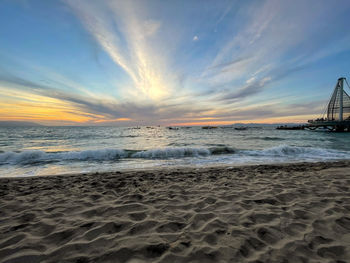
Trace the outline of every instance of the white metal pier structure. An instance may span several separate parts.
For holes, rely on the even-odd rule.
[[[344,89],[344,84],[346,83],[349,89],[350,88],[346,78],[342,77],[338,79],[338,80],[326,109],[323,114],[322,118],[314,120],[309,120],[308,124],[305,128],[312,130],[319,129],[319,128],[326,129],[332,131],[342,132],[345,131],[350,132],[350,97]]]

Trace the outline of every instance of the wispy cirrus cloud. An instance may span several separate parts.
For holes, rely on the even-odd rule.
[[[314,114],[320,107],[313,106],[312,102],[321,98],[315,96],[316,86],[312,86],[311,78],[318,78],[317,72],[332,68],[334,73],[322,74],[332,79],[341,66],[334,58],[338,53],[349,54],[350,34],[344,28],[345,14],[350,6],[345,0],[336,5],[331,2],[307,1],[285,1],[269,0],[244,2],[226,1],[204,5],[199,1],[124,1],[62,0],[54,4],[48,2],[44,8],[52,7],[59,13],[55,19],[69,26],[64,28],[46,20],[48,30],[39,27],[43,24],[40,19],[33,25],[14,28],[13,32],[21,32],[13,35],[3,32],[10,40],[7,48],[0,52],[21,61],[19,66],[10,59],[0,60],[0,75],[2,116],[10,115],[16,105],[23,107],[18,116],[28,117],[31,111],[34,118],[44,118],[51,114],[68,120],[88,123],[125,121],[129,123],[150,123],[157,124],[212,121],[226,122],[262,118],[286,118],[290,116],[302,116],[307,109],[297,104],[301,101],[313,109],[307,112]],[[41,15],[33,11],[44,7],[40,5],[27,10],[25,14],[32,12],[31,21]],[[26,33],[32,29],[41,41],[33,42]],[[18,54],[11,49],[18,46],[17,52],[28,48],[27,54],[37,54],[25,59],[25,52]],[[8,17],[10,27],[17,24],[15,20]],[[325,76],[316,88],[325,86]],[[94,51],[93,57],[86,54],[86,50]],[[38,53],[40,43],[47,43]],[[334,59],[325,63],[319,63],[328,58]],[[4,48],[5,38],[0,44],[0,48]],[[44,111],[51,106],[50,114]],[[7,29],[0,26],[0,33]],[[51,58],[40,57],[42,53]],[[305,78],[306,72],[313,76]],[[9,67],[7,60],[14,64]]]
[[[13,76],[4,78],[0,76],[0,104],[4,107],[0,112],[0,118],[7,119],[27,118],[32,120],[45,121],[44,120],[73,122],[89,124],[108,123],[120,124],[126,123],[136,125],[141,123],[156,124],[165,124],[171,120],[180,120],[194,115],[199,116],[210,109],[203,107],[199,108],[189,105],[186,106],[174,104],[161,104],[147,103],[142,104],[135,102],[121,101],[111,98],[110,99],[79,95],[58,89],[42,83],[37,83],[33,81],[19,78]]]
[[[169,72],[167,57],[163,54],[160,56],[157,52],[157,47],[160,43],[155,41],[156,37],[161,26],[161,22],[156,20],[147,18],[145,12],[141,10],[143,8],[135,8],[136,5],[144,6],[144,2],[114,1],[104,1],[105,5],[100,5],[92,1],[73,1],[67,0],[66,2],[74,11],[81,20],[83,24],[107,54],[112,58],[116,65],[123,69],[132,81],[132,85],[124,89],[124,95],[125,99],[134,98],[156,100],[161,99],[170,95],[175,76]]]
[[[349,36],[331,39],[330,35],[338,33],[329,30],[329,34],[324,34],[323,29],[331,27],[324,18],[331,9],[335,13],[341,12],[340,7],[330,3],[315,6],[316,1],[307,3],[303,1],[283,2],[272,0],[270,1],[261,1],[253,6],[248,6],[246,10],[247,22],[230,38],[220,44],[219,51],[202,74],[202,82],[210,83],[213,88],[231,83],[233,97],[246,97],[246,94],[253,95],[263,91],[271,82],[288,76],[292,73],[306,68],[312,63],[333,53],[348,50]],[[336,19],[336,15],[332,15],[330,20]],[[308,12],[312,6],[314,12]],[[273,81],[266,82],[266,78]],[[263,81],[266,85],[259,85]],[[329,36],[325,40],[325,35]],[[330,53],[326,51],[332,49]]]

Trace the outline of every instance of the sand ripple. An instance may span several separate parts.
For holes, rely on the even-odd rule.
[[[268,165],[228,168],[182,169],[69,176],[39,177],[16,179],[0,179],[0,262],[125,262],[130,263],[153,262],[347,262],[350,258],[350,200],[349,191],[350,183],[349,162],[335,163]]]

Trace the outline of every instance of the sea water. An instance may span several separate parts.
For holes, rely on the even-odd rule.
[[[0,127],[0,177],[48,175],[75,173],[104,172],[131,169],[142,169],[183,166],[198,167],[217,165],[233,165],[256,164],[329,161],[350,159],[350,133],[338,133],[301,130],[279,130],[269,127],[252,127],[245,130],[237,130],[232,127],[219,127],[215,129],[203,129],[199,127],[180,127],[176,129],[170,129],[166,127],[10,127],[6,128]]]

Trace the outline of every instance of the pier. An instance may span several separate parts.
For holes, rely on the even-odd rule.
[[[335,87],[333,93],[321,118],[313,120],[308,120],[308,124],[305,125],[305,129],[314,130],[319,129],[323,129],[331,131],[344,132],[350,132],[350,98],[344,89],[344,84],[346,83],[349,89],[350,87],[345,77],[339,78]]]

